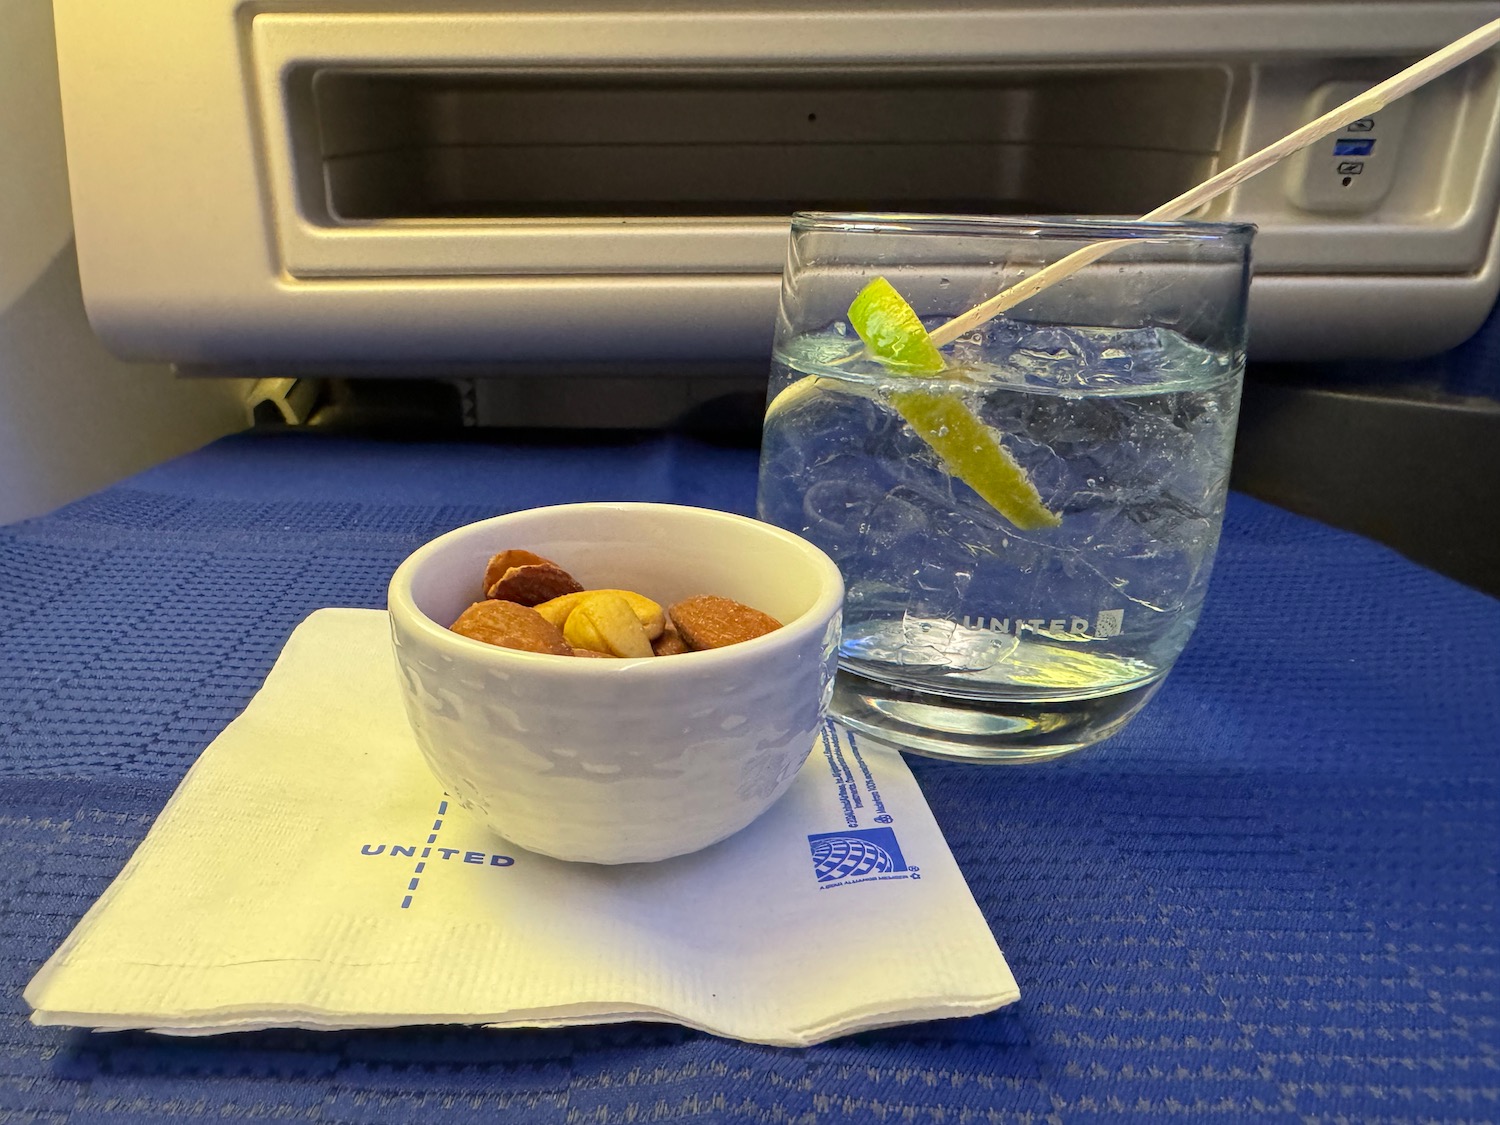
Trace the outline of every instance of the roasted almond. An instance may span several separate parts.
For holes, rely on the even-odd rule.
[[[575,647],[572,650],[572,655],[576,657],[613,659],[612,654],[587,648]]]
[[[676,628],[671,625],[667,625],[661,634],[652,640],[652,649],[654,654],[658,656],[674,655],[691,651]]]
[[[487,563],[481,587],[481,596],[489,596],[488,592],[504,575],[510,569],[523,566],[544,564],[555,565],[548,560],[530,551],[522,549],[510,549],[497,552]]]
[[[746,641],[781,628],[781,623],[767,614],[731,599],[713,595],[699,595],[669,607],[668,616],[690,649],[697,650],[720,648]]]
[[[567,572],[550,561],[511,567],[486,592],[489,598],[512,602],[525,606],[535,606],[563,595],[582,591],[583,587]]]
[[[450,627],[455,633],[499,647],[559,655],[571,655],[572,649],[559,629],[532,609],[510,601],[488,600],[472,604]]]
[[[635,613],[625,599],[618,594],[606,591],[590,591],[569,613],[563,627],[564,638],[574,647],[606,652],[619,657],[648,657],[653,655],[651,643]]]
[[[616,589],[605,589],[568,593],[535,606],[540,613],[559,627],[563,627],[569,615],[582,599],[596,593],[611,593],[619,595],[627,602],[641,623],[648,638],[654,639],[660,636],[665,626],[665,615],[661,605],[633,591]]]

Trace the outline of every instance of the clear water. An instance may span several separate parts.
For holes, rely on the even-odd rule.
[[[827,551],[843,569],[847,591],[841,666],[862,684],[899,685],[915,701],[930,693],[958,700],[1046,704],[1095,701],[1106,710],[1146,696],[1180,653],[1197,621],[1218,540],[1237,417],[1242,357],[1209,352],[1169,330],[1060,327],[1001,320],[954,344],[944,382],[992,429],[1027,473],[1061,526],[1021,532],[944,468],[939,458],[884,400],[885,393],[931,377],[893,375],[859,355],[859,340],[833,329],[777,347],[762,452],[759,500],[761,518],[800,533]]]

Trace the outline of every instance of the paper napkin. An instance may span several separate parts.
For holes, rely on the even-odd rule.
[[[330,1029],[437,1023],[537,1026],[628,1020],[670,1021],[753,1043],[804,1045],[865,1028],[988,1011],[1018,999],[1018,988],[901,755],[829,724],[789,793],[751,827],[700,853],[658,863],[608,867],[557,861],[518,850],[448,799],[419,756],[402,709],[385,613],[339,609],[318,611],[298,627],[250,706],[203,752],[127,866],[25,990],[36,1023],[197,1034],[275,1027]]]

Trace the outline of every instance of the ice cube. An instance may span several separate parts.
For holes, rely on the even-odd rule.
[[[1154,367],[1159,377],[1166,376],[1175,381],[1188,380],[1196,382],[1211,382],[1226,371],[1225,358],[1187,339],[1177,332],[1163,331],[1158,333],[1158,346]]]
[[[901,494],[903,490],[899,489],[889,493],[879,501],[869,515],[867,533],[869,546],[876,550],[887,550],[900,542],[913,536],[920,536],[928,530],[928,518],[922,507]]]
[[[1020,338],[1005,363],[1006,367],[1022,373],[1028,382],[1035,385],[1058,388],[1087,386],[1087,372],[1095,360],[1092,344],[1084,333],[1059,326],[1042,326],[1032,330]]]
[[[803,496],[803,529],[808,538],[837,558],[859,548],[870,513],[884,496],[883,489],[867,479],[871,467],[865,459],[848,456],[829,459],[817,468],[820,479],[808,487]]]
[[[1163,333],[1154,326],[1121,328],[1103,328],[1091,330],[1091,339],[1095,349],[1089,384],[1095,387],[1144,384],[1154,379],[1163,359]]]

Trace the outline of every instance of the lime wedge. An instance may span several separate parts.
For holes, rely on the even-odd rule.
[[[937,373],[946,366],[943,356],[931,340],[915,311],[884,277],[876,277],[856,295],[848,310],[849,321],[873,355],[891,370],[916,373]]]
[[[889,402],[920,437],[938,454],[950,474],[967,484],[1019,530],[1033,530],[1060,525],[1061,518],[1047,509],[1026,473],[999,442],[994,432],[984,425],[954,393],[930,388],[889,393]],[[894,373],[933,374],[942,371],[946,363],[913,309],[885,278],[876,278],[861,290],[849,307],[849,320],[871,353]]]
[[[1062,519],[1044,506],[1039,494],[1023,469],[982,422],[952,393],[939,391],[915,390],[890,393],[889,401],[912,428],[937,453],[951,474],[965,483],[1021,531],[1059,526]]]

